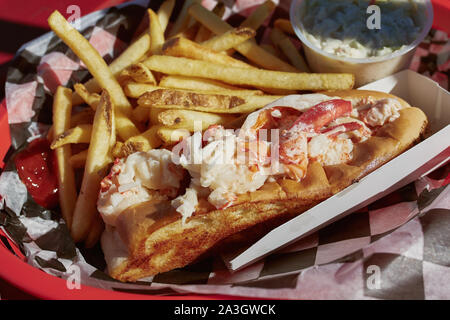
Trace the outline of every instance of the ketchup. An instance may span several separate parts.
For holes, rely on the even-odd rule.
[[[45,139],[35,139],[22,151],[16,156],[15,161],[16,168],[21,181],[25,184],[28,191],[36,203],[45,208],[50,209],[56,207],[58,204],[58,191],[57,168],[56,160],[54,154],[50,148],[49,142]]]

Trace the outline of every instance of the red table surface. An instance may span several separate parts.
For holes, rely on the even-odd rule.
[[[20,0],[0,0],[0,29],[8,31],[3,33],[0,45],[0,85],[3,89],[10,61],[21,45],[49,31],[47,23],[47,18],[54,10],[58,10],[64,14],[68,6],[76,4],[80,7],[82,15],[125,2],[124,0],[103,0],[99,1],[79,0],[42,0],[38,1]],[[8,282],[13,282],[13,276],[9,279],[0,280],[0,299],[32,299],[37,296],[38,292],[31,292],[26,288],[18,287]],[[450,0],[433,0],[434,10],[434,20],[433,27],[450,33],[450,19],[448,19],[450,11]],[[0,105],[0,132],[7,135],[0,138],[0,169],[2,166],[2,160],[8,150],[10,143],[9,130],[5,103],[3,101]],[[0,245],[0,258],[5,264],[1,263],[0,267],[13,263],[16,258]],[[65,295],[60,298],[93,298],[101,296],[95,290],[88,293],[83,290],[73,296]],[[39,273],[40,271],[24,263],[18,263],[17,266],[30,275],[34,272]],[[49,281],[55,281],[55,286],[61,287],[60,279],[46,275],[35,274],[36,277],[49,277]],[[116,295],[116,298],[135,298],[134,295]],[[4,88],[0,93],[0,99],[4,98]],[[51,295],[39,295],[42,299]],[[201,296],[189,296],[193,298],[205,298]],[[218,295],[209,298],[224,298]],[[20,270],[16,269],[14,274],[20,273]],[[34,280],[30,276],[30,281]]]

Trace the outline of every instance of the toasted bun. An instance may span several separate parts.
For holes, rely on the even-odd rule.
[[[323,166],[316,162],[311,162],[308,167],[306,177],[300,182],[284,178],[273,182],[267,182],[259,190],[240,195],[233,206],[223,210],[217,210],[208,203],[201,203],[200,208],[183,227],[180,215],[167,204],[144,203],[128,209],[121,213],[117,221],[117,229],[128,250],[126,259],[115,259],[114,254],[104,243],[106,236],[102,237],[102,244],[108,265],[108,271],[113,278],[123,281],[135,281],[142,278],[188,265],[212,249],[223,243],[239,239],[239,234],[248,230],[259,230],[260,233],[268,231],[267,226],[273,227],[305,211],[355,182],[406,150],[420,140],[427,124],[427,118],[420,109],[412,107],[405,101],[395,96],[379,92],[369,91],[348,90],[344,91],[323,92],[329,96],[355,100],[371,98],[376,99],[394,98],[405,107],[400,110],[400,117],[377,130],[375,135],[363,142],[354,145],[353,158],[346,164]]]

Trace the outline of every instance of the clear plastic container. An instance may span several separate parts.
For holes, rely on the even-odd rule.
[[[408,68],[410,64],[418,45],[422,42],[430,30],[433,22],[433,8],[430,0],[415,0],[419,3],[425,4],[426,12],[425,11],[426,18],[424,26],[416,40],[409,45],[390,54],[384,56],[368,58],[350,58],[337,56],[326,52],[312,44],[303,33],[304,28],[301,19],[301,3],[305,0],[293,0],[290,9],[290,17],[291,23],[296,34],[303,44],[303,47],[309,66],[313,72],[322,73],[351,73],[355,75],[355,87],[359,87],[363,85],[390,75]]]

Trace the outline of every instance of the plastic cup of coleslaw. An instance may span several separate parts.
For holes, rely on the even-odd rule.
[[[296,34],[303,44],[304,52],[310,68],[313,72],[324,73],[351,73],[355,75],[355,86],[359,87],[363,85],[385,77],[408,68],[410,64],[418,45],[422,42],[430,30],[433,22],[433,8],[430,0],[414,0],[414,3],[420,7],[416,11],[419,16],[420,14],[421,30],[415,33],[415,38],[408,44],[403,44],[397,49],[388,50],[384,55],[382,50],[373,55],[362,57],[354,57],[363,55],[358,50],[358,45],[353,50],[354,55],[345,53],[345,50],[339,51],[339,43],[333,43],[335,49],[323,48],[311,33],[306,25],[306,21],[317,21],[317,15],[313,17],[308,17],[306,2],[315,0],[293,0],[290,9],[290,20],[293,28]],[[351,15],[346,17],[350,24],[346,27],[353,28],[342,40],[349,44],[348,34],[354,33],[357,37],[361,37],[357,29],[353,27],[352,22],[361,17],[352,17]],[[381,28],[383,28],[383,19],[386,15],[382,9],[379,15],[381,19]],[[363,35],[370,35],[369,27],[363,31]],[[347,26],[337,24],[338,31]],[[336,25],[329,21],[331,28],[336,28]],[[341,14],[351,14],[351,11],[346,10]],[[369,13],[362,18],[367,19],[371,16]],[[328,18],[318,20],[326,23]],[[326,3],[326,0],[318,0],[323,3]],[[330,12],[330,20],[332,15],[336,13]],[[404,0],[406,5],[411,2]],[[364,53],[366,52],[365,48],[362,48]],[[354,2],[348,0],[350,4]],[[361,46],[358,41],[359,49]]]

